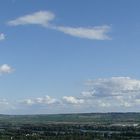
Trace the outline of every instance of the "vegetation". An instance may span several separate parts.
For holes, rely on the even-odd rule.
[[[0,115],[0,140],[11,140],[9,139],[18,140],[139,140],[140,138],[140,113],[90,113],[88,114],[71,114],[49,115]]]

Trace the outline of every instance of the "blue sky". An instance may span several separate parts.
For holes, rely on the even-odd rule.
[[[0,113],[13,114],[44,113],[59,113],[82,112],[89,112],[128,111],[139,111],[138,109],[140,105],[140,69],[139,65],[140,39],[140,16],[139,1],[127,0],[110,0],[106,1],[102,0],[59,0],[61,1],[53,0],[1,0],[0,9],[0,95],[0,104],[1,108]]]

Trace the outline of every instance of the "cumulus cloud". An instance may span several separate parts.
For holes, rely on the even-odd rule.
[[[83,104],[84,102],[84,100],[83,99],[79,99],[75,97],[71,96],[64,96],[63,99],[65,103],[74,104]]]
[[[45,104],[49,105],[58,103],[58,100],[47,95],[48,96],[42,97],[31,99],[26,99],[20,102],[24,103],[22,104],[31,105],[36,105],[41,104],[39,105],[44,104]]]
[[[128,77],[112,77],[110,78],[103,78],[92,80],[88,80],[86,83],[86,89],[81,95],[77,96],[64,96],[59,98],[55,98],[47,95],[47,96],[35,98],[24,99],[16,102],[14,105],[15,109],[16,107],[20,110],[21,108],[25,109],[24,111],[28,110],[33,110],[39,114],[41,109],[44,114],[45,112],[50,113],[50,111],[54,113],[58,113],[81,112],[98,112],[125,111],[137,111],[140,106],[140,80],[135,79]],[[0,100],[0,106],[5,106],[9,107],[9,102],[6,100]]]
[[[110,32],[111,27],[107,25],[101,26],[89,27],[91,28],[85,27],[78,27],[60,26],[55,26],[49,22],[53,20],[54,20],[55,16],[52,12],[44,11],[40,11],[38,12],[37,12],[20,17],[15,19],[8,22],[9,25],[13,26],[22,25],[33,24],[37,24],[47,28],[62,32],[69,35],[76,37],[88,39],[95,40],[107,40],[111,39],[108,35],[109,30]]]
[[[77,98],[73,96],[64,96],[60,99],[58,99],[51,97],[47,95],[48,96],[36,98],[30,99],[26,99],[21,101],[22,104],[30,105],[45,104],[49,105],[53,104],[57,104],[55,103],[60,104],[64,104],[62,105],[66,104],[64,105],[69,104],[83,104],[84,103],[84,99]]]
[[[112,105],[108,102],[105,102],[101,100],[98,100],[98,104],[97,105],[104,108],[106,107],[110,107]]]
[[[8,24],[12,26],[23,25],[32,24],[36,24],[44,26],[48,25],[50,21],[54,19],[55,15],[51,12],[47,11],[41,11],[37,12],[34,12],[36,13],[26,15],[22,17],[20,17],[14,20],[9,21]]]
[[[0,66],[0,74],[8,74],[13,72],[13,68],[7,64],[4,64]]]
[[[77,96],[64,96],[58,99],[59,98],[53,98],[49,96],[42,97],[38,98],[30,99],[23,100],[22,103],[29,106],[34,105],[45,105],[49,108],[53,109],[51,105],[57,104],[56,110],[58,111],[63,109],[63,113],[68,111],[69,109],[72,113],[72,111],[85,112],[85,111],[92,112],[98,112],[102,111],[106,112],[111,111],[133,111],[135,107],[136,108],[140,107],[140,80],[135,79],[128,77],[113,77],[109,78],[103,78],[92,80],[88,80],[86,83],[86,89],[81,95]]]
[[[5,34],[4,33],[0,33],[0,41],[5,40]]]
[[[132,79],[129,77],[111,77],[113,78],[100,79],[94,80],[90,80],[86,82],[88,83],[85,83],[91,87],[90,91],[91,89],[90,93],[87,92],[87,95],[100,96],[104,97],[109,96],[119,96],[126,95],[130,94],[128,95],[133,95],[140,92],[140,80]],[[86,93],[84,93],[85,94],[86,96]]]
[[[35,98],[31,98],[19,100],[16,101],[15,104],[13,103],[14,107],[19,109],[20,111],[22,107],[24,109],[26,109],[24,111],[28,110],[33,110],[39,114],[41,109],[43,113],[47,112],[48,113],[52,112],[54,113],[58,112],[56,113],[83,112],[98,112],[125,111],[137,111],[140,106],[140,80],[135,79],[128,77],[112,77],[110,78],[103,78],[92,80],[88,80],[86,83],[86,89],[81,95],[77,96],[64,96],[59,98],[55,98],[47,95],[47,96]],[[9,107],[13,105],[8,101],[6,100],[0,100],[0,106],[4,106]]]
[[[82,92],[82,94],[83,98],[90,99],[92,98],[93,101],[101,100],[100,102],[101,104],[101,101],[104,101],[115,106],[120,106],[129,107],[134,106],[139,104],[140,94],[140,80],[133,79],[129,77],[113,77],[111,78],[100,79],[94,80],[90,80],[86,82],[86,86],[87,85],[89,89],[86,91]]]
[[[34,103],[35,102],[31,99],[26,99],[22,101],[21,102],[21,103],[29,105],[33,105]]]

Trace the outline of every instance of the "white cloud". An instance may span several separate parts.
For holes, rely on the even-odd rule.
[[[46,96],[43,98],[36,98],[35,101],[36,103],[45,104],[53,104],[57,102],[57,100],[56,99],[51,97],[47,95],[48,96]]]
[[[39,112],[48,113],[62,113],[83,112],[109,112],[120,111],[139,111],[140,103],[140,80],[129,78],[131,77],[113,77],[109,78],[103,78],[92,80],[88,80],[86,83],[87,86],[85,91],[79,96],[75,97],[76,96],[64,96],[59,98],[55,98],[48,96],[48,95],[44,97],[24,99],[20,101],[16,101],[15,104],[13,103],[14,107],[20,110],[21,110],[21,108],[30,113],[30,111],[33,113],[41,113]],[[9,102],[0,100],[0,105],[9,107]]]
[[[14,107],[13,102],[12,104],[9,100],[5,99],[0,99],[0,113],[3,114],[4,112],[4,114],[14,109]]]
[[[64,96],[59,98],[55,98],[47,95],[47,96],[35,98],[24,99],[20,101],[17,100],[16,102],[10,102],[6,100],[0,100],[0,106],[7,106],[4,108],[10,108],[10,106],[14,106],[16,112],[16,108],[20,110],[24,109],[25,113],[27,112],[25,111],[32,111],[32,113],[40,113],[40,109],[42,113],[51,113],[49,112],[58,113],[87,112],[101,112],[122,111],[138,111],[138,110],[140,106],[140,80],[129,78],[131,77],[112,77],[110,78],[102,78],[93,80],[89,80],[86,83],[87,86],[86,89],[81,95],[77,96]]]
[[[34,103],[35,102],[31,99],[26,99],[22,101],[21,102],[21,103],[29,105],[33,105]]]
[[[40,12],[36,12],[32,14],[26,15],[22,17],[20,17],[14,20],[9,21],[8,24],[12,26],[22,25],[31,24],[36,24],[44,26],[47,26],[51,20],[53,20],[55,16],[52,12],[44,11],[38,11]]]
[[[9,102],[5,99],[0,99],[0,106],[3,105],[9,105]]]
[[[135,104],[140,105],[140,97],[139,99],[135,99],[134,103],[135,101]]]
[[[83,99],[79,99],[75,97],[71,96],[64,96],[63,98],[64,102],[71,104],[83,104],[84,102],[84,100]]]
[[[4,64],[0,66],[0,74],[8,74],[12,72],[13,72],[13,68],[7,64]]]
[[[98,102],[98,106],[103,107],[103,108],[106,107],[110,107],[112,105],[110,103],[102,101],[103,100],[99,100]]]
[[[108,35],[109,30],[110,32],[111,27],[106,25],[102,26],[97,26],[88,28],[86,27],[77,27],[59,26],[55,26],[52,24],[50,24],[50,21],[54,20],[55,16],[52,12],[44,11],[41,11],[37,12],[23,16],[13,20],[9,21],[8,24],[12,26],[22,25],[33,24],[37,24],[42,26],[48,28],[65,33],[66,34],[76,37],[88,39],[95,40],[109,40],[111,39]]]
[[[139,93],[140,93],[140,80],[132,79],[129,77],[113,77],[111,78],[102,79],[92,80],[88,81],[87,83],[90,87],[90,92],[92,95],[93,96],[103,97],[112,96],[120,96],[125,95],[123,96],[128,95],[133,96]]]
[[[54,98],[51,97],[47,95],[48,96],[36,98],[30,99],[26,99],[21,101],[21,103],[28,105],[42,105],[40,104],[44,105],[42,104],[46,105],[45,104],[49,105],[54,104],[59,104],[63,103],[63,105],[66,104],[80,104],[84,103],[84,100],[83,99],[79,99],[75,97],[71,96],[66,96],[62,97],[62,100]]]
[[[84,98],[91,101],[91,100],[94,102],[98,101],[98,103],[101,102],[99,103],[103,102],[102,106],[106,105],[104,103],[105,101],[108,105],[110,104],[113,106],[131,107],[134,106],[139,105],[140,93],[140,80],[133,79],[129,77],[113,77],[111,78],[100,79],[94,80],[90,80],[85,84],[88,86],[88,90],[83,92],[82,93],[83,98]],[[100,103],[99,105],[101,105]]]
[[[76,27],[78,28],[71,27],[57,26],[59,27],[55,27],[55,29],[69,35],[81,38],[84,38],[94,40],[109,40],[111,39],[107,34],[110,30],[111,29],[110,26],[100,26],[88,28],[84,27],[86,28],[82,27]]]
[[[31,105],[40,105],[38,104],[42,105],[40,104],[45,104],[49,105],[58,103],[58,100],[47,95],[48,96],[42,97],[31,99],[26,99],[20,102],[24,103],[22,104]]]
[[[4,33],[0,33],[0,41],[5,40],[5,34]]]
[[[140,80],[133,79],[129,77],[112,77],[110,78],[103,78],[92,80],[88,80],[86,83],[87,86],[85,91],[79,96],[75,97],[76,96],[63,96],[63,97],[59,99],[57,98],[53,98],[49,96],[31,99],[23,100],[22,102],[23,104],[31,106],[32,105],[37,105],[34,107],[40,107],[40,105],[43,105],[43,107],[48,107],[46,108],[50,110],[54,110],[58,113],[61,109],[61,113],[69,112],[98,112],[123,111],[134,111],[138,109],[135,109],[140,107]],[[56,105],[57,104],[56,108],[52,105]]]

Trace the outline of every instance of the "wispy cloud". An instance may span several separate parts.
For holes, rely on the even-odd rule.
[[[104,25],[106,26],[100,26],[88,28],[80,27],[75,28],[73,27],[69,27],[59,26],[55,27],[55,29],[69,35],[81,38],[84,38],[94,40],[109,40],[111,39],[107,34],[110,30],[111,29],[110,26]]]
[[[8,74],[13,72],[14,70],[12,67],[7,64],[4,64],[0,66],[0,74]]]
[[[22,25],[33,24],[37,24],[43,26],[47,26],[51,20],[53,20],[55,16],[52,12],[46,11],[41,11],[37,12],[34,12],[36,13],[26,15],[22,17],[20,17],[14,20],[9,21],[8,24],[12,26]]]
[[[4,33],[0,33],[0,41],[5,40],[5,34]]]
[[[108,34],[109,30],[110,32],[111,27],[107,25],[90,27],[78,27],[62,26],[54,25],[49,22],[53,20],[54,20],[55,16],[56,15],[51,12],[45,11],[40,11],[38,12],[37,12],[20,17],[15,19],[8,22],[8,25],[14,26],[23,25],[33,24],[40,25],[44,27],[49,28],[54,30],[59,31],[72,36],[82,38],[94,40],[110,40],[111,38]]]

